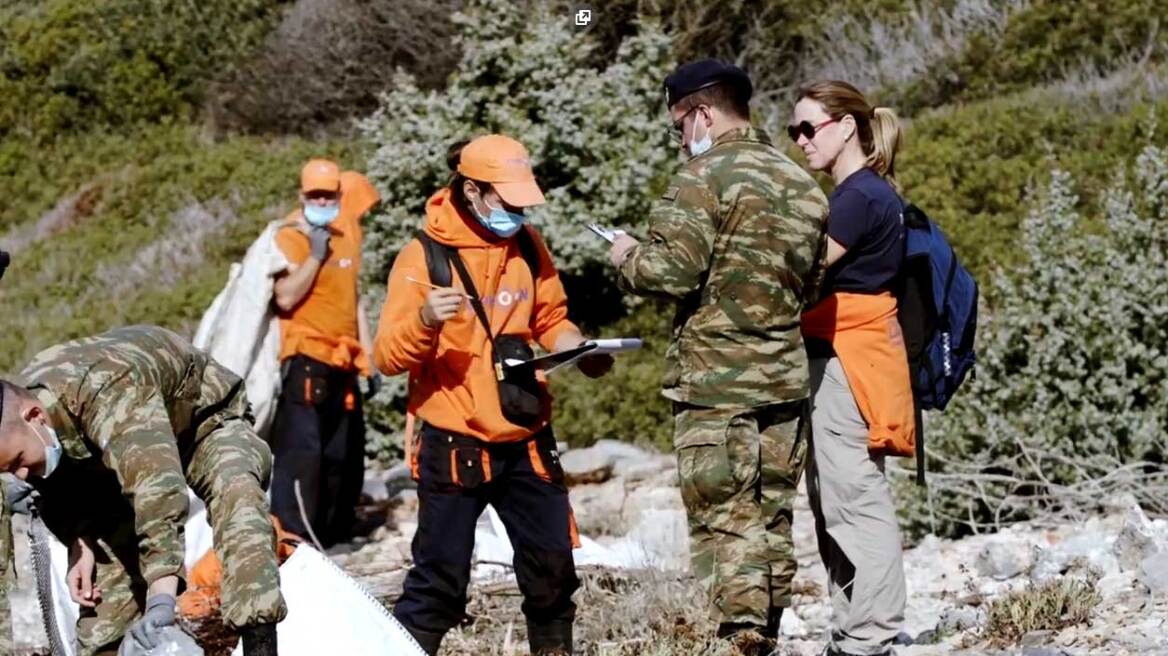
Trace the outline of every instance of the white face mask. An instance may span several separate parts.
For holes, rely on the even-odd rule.
[[[706,134],[700,141],[693,138],[696,134],[696,128],[699,121],[699,116],[695,114],[690,143],[688,149],[691,156],[696,157],[706,152],[711,149],[713,144],[709,129],[710,128],[706,128]]]
[[[49,442],[46,443],[42,440],[45,446],[45,464],[44,471],[40,478],[48,478],[60,463],[63,449],[55,430],[47,425],[43,427],[47,430],[49,435]],[[41,433],[38,429],[38,435]]]

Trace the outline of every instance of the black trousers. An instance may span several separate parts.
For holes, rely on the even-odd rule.
[[[281,395],[278,403],[271,436],[274,461],[272,480],[272,511],[281,521],[285,529],[305,538],[309,536],[295,494],[295,485],[298,480],[306,517],[322,545],[327,547],[351,537],[356,508],[363,485],[365,440],[360,390],[354,372],[337,369],[305,356],[296,355],[286,361]]]
[[[417,456],[419,511],[418,528],[412,543],[413,566],[406,578],[402,595],[394,609],[394,616],[407,627],[443,634],[464,619],[477,520],[488,503],[495,508],[505,526],[515,552],[513,564],[519,588],[524,597],[522,609],[529,623],[536,625],[573,620],[576,606],[570,598],[579,585],[571,552],[576,532],[554,438],[550,428],[518,444],[492,444],[426,426],[422,431]]]

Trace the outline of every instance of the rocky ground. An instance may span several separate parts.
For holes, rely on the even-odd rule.
[[[951,541],[928,537],[905,552],[908,603],[905,632],[916,644],[896,648],[902,656],[938,654],[1022,654],[1026,656],[1168,654],[1168,520],[1149,520],[1136,505],[1117,498],[1112,513],[1081,524],[1049,529],[1020,525],[997,533]],[[733,656],[737,649],[708,639],[713,629],[703,613],[704,595],[685,571],[688,557],[685,522],[672,456],[647,453],[623,443],[603,442],[594,447],[562,454],[573,505],[584,545],[576,554],[583,584],[578,596],[577,653],[601,656],[715,654]],[[389,605],[396,598],[409,563],[409,543],[416,526],[416,495],[404,468],[369,474],[363,513],[371,534],[330,550],[330,557]],[[468,624],[448,635],[443,654],[509,655],[527,653],[520,596],[509,573],[510,550],[498,522],[487,513],[480,522]],[[795,607],[782,618],[783,654],[806,656],[820,653],[831,613],[805,495],[798,497],[795,531],[798,562]],[[35,612],[26,593],[14,600],[18,627],[34,623]],[[21,653],[38,653],[27,639]]]

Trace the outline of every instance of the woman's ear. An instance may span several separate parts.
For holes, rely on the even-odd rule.
[[[847,114],[842,118],[840,122],[845,131],[844,140],[846,142],[850,141],[852,137],[856,134],[858,128],[855,119],[853,115]]]

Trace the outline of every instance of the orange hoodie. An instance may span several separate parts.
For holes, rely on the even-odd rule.
[[[430,288],[408,280],[430,281],[422,245],[416,238],[399,253],[388,278],[388,291],[374,343],[374,361],[387,376],[409,371],[409,411],[438,428],[492,442],[519,441],[542,429],[550,417],[550,407],[544,408],[544,419],[534,430],[512,424],[502,416],[490,344],[484,329],[468,303],[439,329],[428,328],[422,321],[420,312]],[[514,239],[497,239],[471,218],[464,218],[451,203],[448,188],[431,195],[426,208],[426,233],[437,241],[457,248],[483,301],[494,334],[520,335],[551,352],[559,335],[576,328],[568,319],[566,295],[551,258],[537,232],[529,226],[541,258],[540,277],[535,280]],[[452,271],[452,286],[463,289],[456,273]],[[541,384],[547,385],[540,372]]]
[[[911,384],[904,341],[897,318],[897,301],[891,293],[869,294],[836,292],[802,314],[801,326],[804,336],[830,341],[841,364],[858,407],[869,426],[869,449],[875,452],[897,456],[914,455],[915,425]]]

